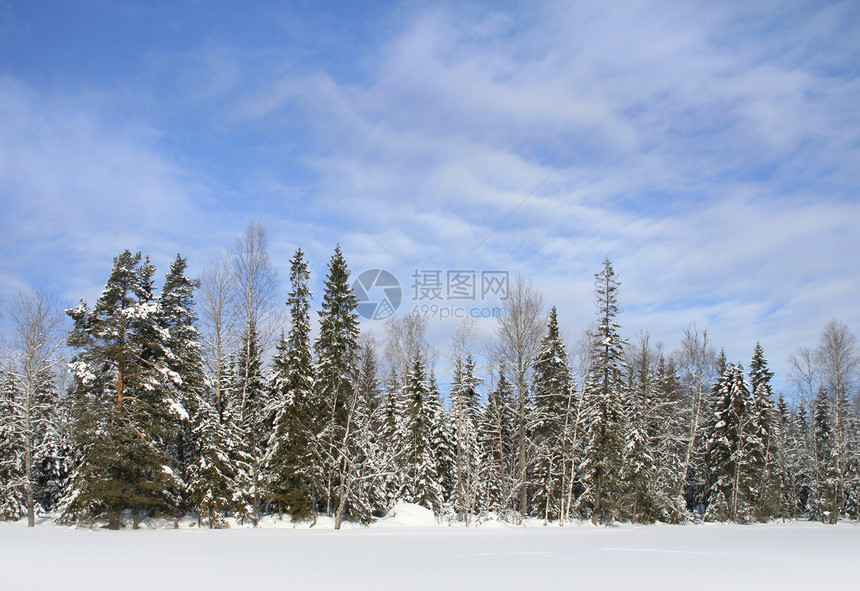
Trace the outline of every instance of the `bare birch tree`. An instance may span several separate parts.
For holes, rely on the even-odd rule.
[[[43,429],[42,423],[48,420],[54,410],[48,406],[57,402],[40,399],[40,390],[63,360],[59,353],[64,341],[63,321],[64,317],[55,299],[41,291],[22,291],[10,302],[10,314],[14,324],[14,335],[8,349],[8,374],[17,383],[23,398],[15,403],[20,406],[22,421],[20,434],[24,453],[26,488],[25,492],[28,526],[35,527],[34,477],[34,456],[40,443],[35,437],[37,430]]]
[[[223,421],[224,406],[225,406],[223,387],[229,357],[236,351],[238,344],[236,328],[238,320],[237,294],[235,289],[234,272],[229,252],[220,251],[212,256],[209,264],[202,273],[198,295],[201,325],[201,338],[208,352],[204,357],[214,384],[215,407],[217,411],[219,423]]]
[[[525,278],[518,276],[511,286],[508,297],[503,304],[504,312],[498,319],[496,330],[497,339],[494,354],[514,383],[517,399],[517,484],[519,495],[519,511],[524,517],[528,510],[528,464],[527,415],[529,404],[530,375],[534,358],[544,332],[545,318],[542,294]]]

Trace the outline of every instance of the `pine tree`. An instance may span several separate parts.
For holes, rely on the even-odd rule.
[[[152,278],[156,269],[147,261],[141,261],[141,255],[126,250],[117,257],[106,286],[91,313],[84,302],[68,312],[74,321],[68,344],[79,351],[70,365],[75,375],[72,438],[76,459],[75,467],[68,493],[61,504],[65,519],[107,515],[110,528],[117,529],[121,526],[120,513],[126,509],[133,509],[136,528],[141,511],[175,511],[178,503],[176,492],[182,486],[170,466],[171,460],[164,448],[169,418],[176,414],[165,395],[165,381],[170,372],[164,361],[168,358],[157,323],[161,309],[153,294]]]
[[[315,515],[317,497],[322,471],[321,461],[315,441],[317,430],[316,417],[320,409],[314,397],[314,371],[311,352],[309,311],[312,294],[308,287],[310,272],[302,250],[298,249],[291,261],[290,279],[292,286],[287,302],[290,311],[291,325],[287,339],[282,338],[273,361],[272,377],[270,381],[271,399],[273,404],[274,426],[265,461],[268,498],[278,509],[291,514],[294,521]]]
[[[623,348],[626,343],[618,334],[619,324],[615,321],[621,310],[617,302],[618,282],[609,260],[605,260],[603,270],[595,276],[595,292],[597,299],[599,316],[596,330],[592,337],[592,364],[585,386],[586,440],[585,459],[580,469],[584,491],[577,502],[583,512],[590,513],[593,523],[610,523],[617,517],[624,439],[624,422],[623,402],[626,385],[624,381],[625,368]]]
[[[553,306],[549,316],[547,330],[534,361],[533,372],[534,405],[531,426],[536,454],[534,470],[536,487],[533,501],[538,515],[546,520],[562,518],[563,514],[563,502],[567,488],[567,478],[572,472],[569,465],[572,460],[568,452],[569,442],[566,431],[566,423],[571,417],[571,394],[572,388],[568,356],[559,332],[556,310]]]
[[[324,477],[322,482],[326,513],[331,515],[340,502],[347,464],[345,444],[350,437],[349,415],[355,393],[355,383],[357,376],[357,341],[359,333],[356,309],[357,301],[349,284],[349,269],[338,245],[328,265],[328,274],[325,280],[322,308],[319,312],[320,320],[320,333],[314,345],[316,356],[316,404],[320,410],[321,428],[318,432],[320,456],[324,458]]]

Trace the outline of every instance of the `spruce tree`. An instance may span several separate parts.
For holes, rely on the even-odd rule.
[[[779,452],[777,446],[778,440],[775,436],[775,411],[772,398],[773,392],[770,383],[773,373],[768,368],[767,361],[760,343],[756,344],[749,372],[751,389],[753,396],[750,421],[751,425],[750,449],[747,454],[752,485],[752,497],[755,510],[760,521],[764,521],[778,512],[780,493],[780,481],[777,474],[776,459]]]
[[[19,520],[26,514],[26,491],[28,484],[24,467],[24,450],[22,435],[23,414],[17,400],[21,395],[12,378],[4,370],[0,387],[0,520]]]
[[[652,413],[656,411],[657,393],[656,376],[652,369],[646,342],[638,355],[636,372],[631,372],[629,394],[625,406],[626,424],[624,457],[622,472],[624,508],[623,513],[635,523],[653,523],[658,517],[657,469],[654,442],[651,436],[652,424]]]
[[[780,394],[775,408],[774,437],[776,441],[774,463],[775,474],[778,481],[778,502],[779,514],[783,520],[793,518],[797,515],[798,509],[797,489],[798,485],[798,476],[795,464],[791,458],[799,451],[795,449],[792,417],[790,409],[782,394]]]
[[[266,388],[263,373],[259,336],[255,324],[251,321],[242,337],[242,345],[236,358],[234,391],[241,395],[238,400],[238,409],[239,423],[246,438],[246,449],[253,459],[251,467],[253,506],[252,519],[256,525],[261,517],[263,497],[262,484],[260,471],[268,437]]]
[[[172,411],[168,448],[173,458],[178,474],[187,487],[190,478],[189,469],[199,453],[198,445],[193,432],[193,417],[203,405],[206,382],[194,301],[196,282],[186,277],[187,261],[178,254],[168,272],[159,300],[161,305],[160,326],[164,345],[168,353],[165,361],[167,369],[168,383],[167,401]]]
[[[457,486],[457,441],[456,428],[450,414],[445,411],[435,374],[431,372],[429,378],[429,394],[426,399],[426,410],[430,423],[430,434],[432,462],[435,467],[439,492],[440,505],[452,502],[456,498]]]
[[[458,359],[456,364],[455,379],[449,395],[451,406],[449,415],[454,438],[454,509],[461,520],[467,521],[475,511],[478,488],[479,453],[478,440],[479,396],[477,388],[481,380],[474,375],[474,363],[470,354],[464,359]]]
[[[615,320],[622,310],[617,301],[618,282],[609,259],[603,262],[603,270],[595,276],[595,291],[598,307],[597,327],[592,336],[592,363],[584,390],[584,405],[586,432],[584,461],[580,469],[584,490],[578,501],[580,509],[591,516],[593,523],[610,523],[617,517],[621,483],[621,473],[624,444],[624,420],[623,403],[626,386],[624,379],[625,367],[623,348],[626,343],[618,333],[620,326]]]
[[[442,492],[439,482],[438,464],[433,448],[433,434],[434,416],[431,391],[427,378],[424,362],[420,352],[413,356],[412,369],[407,378],[404,389],[405,411],[403,430],[405,438],[404,444],[405,476],[400,496],[406,501],[420,505],[438,512],[442,504]]]
[[[513,496],[513,483],[516,455],[516,447],[515,442],[517,418],[513,387],[505,376],[504,372],[500,370],[496,387],[488,394],[487,403],[481,418],[480,434],[481,460],[480,464],[481,506],[483,510],[499,514],[512,508]]]
[[[569,463],[573,458],[567,453],[569,440],[566,436],[566,421],[571,417],[571,376],[567,353],[559,332],[556,310],[553,306],[549,316],[546,334],[541,342],[533,367],[534,410],[532,415],[531,428],[536,457],[534,466],[535,490],[533,501],[537,514],[547,520],[561,518],[563,513],[563,500],[567,491],[566,478],[571,472]]]
[[[322,307],[319,312],[320,322],[320,333],[314,345],[316,364],[315,406],[320,409],[320,427],[318,431],[319,453],[323,460],[324,475],[322,485],[326,513],[331,514],[338,505],[347,465],[345,443],[350,437],[349,413],[355,391],[355,383],[357,376],[357,342],[359,331],[356,309],[357,301],[349,284],[350,271],[338,245],[328,265],[328,273],[325,280]]]
[[[306,519],[315,513],[317,496],[322,474],[321,458],[314,439],[318,430],[317,417],[321,410],[314,397],[314,370],[311,351],[309,310],[312,294],[309,288],[310,271],[300,248],[291,260],[290,277],[292,287],[287,300],[290,313],[291,324],[288,336],[281,339],[274,358],[270,388],[275,420],[266,458],[266,484],[269,500],[278,510],[291,514],[293,520]]]
[[[825,523],[834,524],[839,520],[839,495],[840,475],[837,457],[838,453],[833,405],[826,389],[821,388],[815,401],[813,423],[813,448],[815,460],[814,486],[810,501],[813,516]]]
[[[715,421],[709,435],[709,451],[710,471],[713,479],[709,495],[709,507],[705,518],[711,521],[743,521],[747,519],[751,500],[753,483],[750,462],[750,454],[755,442],[751,419],[752,412],[748,386],[744,378],[742,367],[738,364],[729,363],[717,383],[717,395]]]
[[[203,401],[193,416],[193,436],[198,450],[192,464],[188,468],[188,483],[189,505],[196,514],[200,524],[205,523],[211,528],[227,527],[226,515],[230,513],[241,519],[252,519],[254,514],[253,480],[252,476],[254,457],[248,452],[245,434],[238,428],[229,408],[225,408],[219,421],[218,410],[210,402]]]
[[[684,406],[682,389],[674,363],[660,355],[657,365],[653,394],[650,404],[648,433],[656,464],[656,473],[654,486],[656,494],[655,505],[658,520],[670,523],[680,523],[689,519],[685,499],[683,494],[685,482],[684,459],[688,444],[685,418],[680,411]]]

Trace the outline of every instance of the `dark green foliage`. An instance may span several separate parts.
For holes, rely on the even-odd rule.
[[[482,457],[481,462],[481,506],[483,510],[500,514],[511,507],[513,500],[513,476],[515,468],[516,449],[515,442],[517,416],[513,388],[501,370],[496,388],[488,394],[487,404],[481,417],[480,440]]]
[[[320,334],[314,345],[317,361],[314,406],[317,410],[317,427],[318,454],[322,459],[323,477],[321,486],[324,497],[326,513],[331,514],[339,504],[347,463],[345,444],[351,435],[348,419],[354,395],[357,376],[357,340],[359,332],[356,309],[357,302],[349,284],[349,269],[338,245],[328,265],[328,274],[325,280],[322,308],[319,312],[320,320]]]
[[[549,317],[547,330],[534,361],[533,376],[534,406],[530,425],[535,451],[534,475],[535,487],[533,501],[537,514],[545,519],[557,519],[565,513],[564,503],[572,470],[572,460],[570,434],[574,418],[573,413],[570,370],[567,352],[559,333],[556,308],[552,307]]]
[[[163,335],[159,330],[160,308],[152,293],[153,265],[126,250],[117,257],[106,286],[92,311],[83,303],[68,312],[74,321],[68,344],[78,351],[71,365],[75,375],[71,438],[75,453],[75,471],[62,507],[64,518],[69,519],[107,515],[111,529],[120,527],[120,512],[133,509],[136,527],[140,512],[174,512],[178,505],[177,491],[183,486],[171,468],[171,459],[165,451],[165,443],[170,434],[171,417],[177,415],[166,393],[169,373]]]
[[[407,377],[404,393],[406,411],[403,419],[405,474],[401,495],[404,500],[438,511],[443,503],[437,462],[433,447],[434,406],[430,399],[432,395],[427,379],[424,362],[419,352],[413,357],[412,370]]]
[[[265,460],[267,499],[279,513],[288,512],[295,521],[313,516],[322,472],[321,460],[315,441],[318,425],[320,407],[314,396],[314,369],[311,354],[309,308],[312,295],[308,287],[310,273],[302,252],[299,248],[291,260],[290,278],[292,287],[287,302],[290,312],[291,324],[288,337],[282,337],[273,360],[272,375],[269,386],[274,416],[274,425]]]
[[[753,483],[749,459],[756,442],[752,420],[752,402],[741,364],[728,363],[717,384],[714,422],[708,440],[710,468],[713,480],[709,495],[709,505],[713,506],[716,499],[721,496],[728,508],[727,519],[734,521],[746,521],[750,516],[750,505],[752,501]],[[722,507],[719,516],[709,507],[707,520],[722,520]]]
[[[580,469],[585,490],[577,502],[581,511],[591,515],[593,523],[609,523],[618,517],[618,502],[621,491],[621,474],[624,445],[624,411],[623,402],[627,386],[624,379],[626,373],[623,348],[626,343],[618,333],[620,325],[615,321],[621,309],[617,302],[618,283],[609,260],[605,260],[603,270],[595,276],[595,292],[598,304],[598,317],[597,328],[592,336],[592,363],[584,390],[586,437],[585,459]]]

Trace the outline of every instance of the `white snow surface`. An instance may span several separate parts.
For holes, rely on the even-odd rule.
[[[433,511],[422,506],[403,502],[398,502],[387,516],[374,523],[373,527],[379,528],[398,527],[432,527],[437,525],[437,521]]]
[[[0,525],[0,589],[15,591],[141,590],[342,589],[596,589],[655,590],[800,589],[855,588],[860,578],[855,568],[860,549],[860,527],[856,522],[829,526],[808,522],[777,523],[745,526],[716,524],[595,527],[583,522],[544,526],[532,521],[524,527],[505,525],[470,527],[440,525],[413,506],[400,506],[370,528],[356,525],[334,532],[330,520],[319,520],[314,527],[266,518],[261,528],[238,527],[226,530],[198,529],[192,520],[180,521],[180,528],[112,531],[64,527],[42,519],[35,529],[27,529],[24,522]]]

